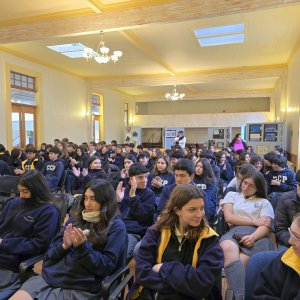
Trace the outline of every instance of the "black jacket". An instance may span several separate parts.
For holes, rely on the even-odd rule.
[[[300,199],[298,195],[296,190],[291,191],[287,192],[281,194],[277,206],[275,216],[275,229],[277,242],[284,245],[288,247],[290,246],[288,243],[289,238],[289,234],[288,229],[292,223],[295,214],[300,212]]]

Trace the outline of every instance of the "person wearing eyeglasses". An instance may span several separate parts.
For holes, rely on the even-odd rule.
[[[276,211],[275,216],[275,229],[276,239],[278,246],[278,250],[287,250],[289,246],[289,234],[288,229],[291,225],[293,221],[294,216],[298,213],[300,213],[300,170],[298,170],[296,174],[297,189],[289,192],[283,193],[279,197]]]
[[[272,222],[274,218],[274,212],[270,203],[267,199],[266,184],[264,177],[260,172],[254,171],[242,180],[239,192],[228,192],[224,199],[219,202],[223,209],[225,219],[230,228],[228,232],[224,234],[220,240],[220,244],[224,254],[224,267],[230,289],[233,290],[236,299],[243,299],[245,294],[245,267],[248,261],[249,257],[258,252],[273,250],[272,242],[269,236]]]
[[[288,230],[289,234],[289,240],[290,248],[277,256],[262,270],[254,288],[252,298],[253,300],[268,299],[300,299],[300,214],[297,214]]]

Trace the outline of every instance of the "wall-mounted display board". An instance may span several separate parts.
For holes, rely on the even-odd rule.
[[[273,150],[275,145],[279,145],[285,149],[286,149],[286,135],[284,123],[280,122],[275,123],[264,123],[246,124],[246,139],[247,145],[250,145],[254,147],[256,154],[263,155],[268,152]]]
[[[221,149],[227,146],[231,142],[232,136],[232,128],[230,127],[211,127],[213,128],[208,128],[208,143],[209,145],[213,145],[219,149]]]
[[[254,142],[258,142],[262,141],[262,128],[261,124],[249,124],[249,141]]]

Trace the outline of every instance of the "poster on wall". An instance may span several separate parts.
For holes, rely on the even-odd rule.
[[[261,124],[250,124],[249,127],[249,140],[250,142],[254,142],[261,141]]]
[[[171,138],[175,138],[176,136],[176,130],[171,130],[171,135],[170,136]]]
[[[277,131],[278,127],[277,124],[264,124],[264,141],[273,142],[277,142]]]
[[[214,129],[213,132],[213,139],[224,139],[224,129]]]

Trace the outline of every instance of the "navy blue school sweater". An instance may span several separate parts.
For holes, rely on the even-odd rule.
[[[291,246],[286,252],[280,254],[273,259],[270,263],[263,267],[256,281],[256,284],[253,290],[251,299],[255,300],[274,299],[280,299],[284,300],[288,299],[299,300],[300,298],[300,278],[299,257],[295,253]]]
[[[136,193],[135,197],[130,198],[129,193],[130,187],[125,188],[125,194],[123,199],[119,207],[123,221],[124,221],[128,233],[135,234],[142,236],[144,235],[148,227],[152,225],[154,221],[155,201],[155,196],[152,190],[148,188],[140,189],[136,189]]]
[[[115,158],[112,163],[113,164],[119,167],[119,168],[121,171],[124,167],[124,157],[120,154],[116,154]]]
[[[278,171],[274,171],[272,170],[267,174],[265,176],[267,183],[268,188],[268,192],[269,194],[275,192],[285,192],[293,190],[295,190],[297,186],[296,177],[294,172],[287,168],[282,169],[284,170]],[[270,185],[271,181],[271,180],[276,180],[280,182],[280,186]]]
[[[79,177],[75,177],[74,184],[74,193],[77,194],[82,194],[85,188],[85,187],[91,180],[96,179],[107,179],[106,173],[102,170],[94,169],[88,169],[88,173],[87,176],[84,176],[80,175]]]
[[[16,198],[8,202],[3,209],[0,215],[0,238],[3,239],[0,245],[0,268],[18,272],[20,263],[29,258],[44,253],[47,249],[52,239],[58,231],[60,226],[60,216],[56,207],[50,204],[45,204],[38,206],[34,206],[30,203],[31,199],[26,199]]]
[[[158,299],[194,300],[201,299],[209,299],[211,300],[222,299],[219,289],[217,286],[217,281],[220,276],[224,261],[223,256],[223,252],[220,246],[217,236],[203,232],[198,250],[196,242],[191,242],[187,240],[178,247],[178,239],[173,233],[169,240],[163,238],[160,231],[150,227],[142,240],[140,247],[135,256],[136,264],[136,282],[151,290],[159,293]],[[153,272],[152,267],[157,263],[160,244],[167,244],[161,259],[162,265],[159,272]],[[192,255],[197,258],[195,269],[192,265]]]
[[[57,186],[58,188],[59,183],[64,171],[64,166],[60,159],[58,159],[54,161],[49,160],[51,161],[46,162],[42,170],[42,172],[44,175],[51,190],[56,188]]]
[[[160,196],[161,193],[164,187],[175,183],[175,175],[172,173],[169,174],[165,173],[160,173],[156,174],[149,174],[148,179],[148,187],[154,192],[156,197]],[[151,184],[152,179],[156,177],[156,176],[160,177],[162,181],[162,187],[158,188],[152,185]]]
[[[193,181],[196,186],[197,186],[205,192],[207,196],[210,214],[213,215],[216,213],[217,199],[217,188],[216,184],[209,184],[205,183],[203,179],[200,177],[196,175],[195,176]]]
[[[166,206],[166,204],[172,192],[176,186],[176,183],[173,184],[168,186],[167,186],[164,188],[160,196],[159,204],[156,211],[155,216],[155,220],[161,212]],[[205,191],[203,189],[202,191],[204,195],[204,199],[205,213],[206,219],[210,222],[212,221],[216,213],[216,209],[212,207],[210,207],[208,199]],[[190,183],[193,184],[195,183]]]
[[[106,243],[102,250],[96,250],[92,243],[86,241],[78,247],[72,247],[66,250],[62,247],[63,241],[64,227],[51,244],[47,252],[43,265],[42,276],[47,283],[52,287],[86,291],[93,293],[100,293],[102,280],[108,275],[113,274],[120,266],[120,258],[123,257],[122,252],[126,243],[127,237],[125,225],[120,218],[115,218],[111,223],[108,231]],[[67,224],[72,223],[71,219]]]

